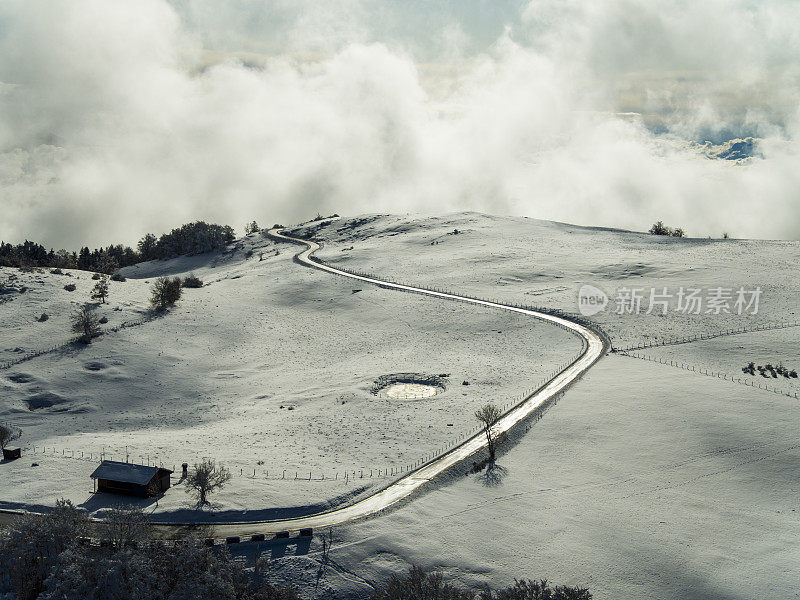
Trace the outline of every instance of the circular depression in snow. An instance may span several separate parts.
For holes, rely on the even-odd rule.
[[[394,399],[420,399],[429,398],[444,391],[446,387],[446,382],[448,375],[430,375],[419,373],[397,373],[379,377],[373,384],[372,393],[378,396]]]
[[[436,395],[441,389],[436,386],[418,383],[394,383],[382,389],[381,392],[385,397],[396,399],[418,399],[427,398]]]

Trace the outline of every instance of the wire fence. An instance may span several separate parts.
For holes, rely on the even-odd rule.
[[[28,353],[10,361],[0,362],[0,370],[6,370],[14,366],[44,355],[51,354],[60,350],[67,348],[76,342],[72,340],[47,348]],[[152,321],[159,317],[155,316],[149,316],[138,320],[130,321],[126,321],[118,325],[103,330],[101,334],[116,333],[127,328],[136,327]]]
[[[766,384],[753,377],[753,378],[734,376],[722,371],[717,371],[668,358],[656,357],[633,351],[619,351],[620,355],[656,363],[682,369],[700,375],[712,377],[758,389],[797,399],[799,393]]]
[[[704,332],[696,334],[684,336],[673,336],[647,341],[643,340],[641,344],[615,349],[616,352],[625,352],[656,347],[681,344],[733,335],[762,331],[782,329],[796,327],[800,326],[800,321],[792,322],[788,321],[786,322],[776,322],[757,325],[750,327],[743,327],[719,330],[714,332]]]

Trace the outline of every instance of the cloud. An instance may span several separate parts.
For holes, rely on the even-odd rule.
[[[799,15],[794,2],[596,0],[499,1],[487,21],[485,2],[444,2],[428,14],[424,1],[398,7],[374,0],[241,2],[77,0],[72,2],[7,0],[0,8],[0,240],[37,239],[54,246],[134,241],[146,231],[160,232],[190,220],[207,219],[239,226],[254,218],[265,223],[298,220],[317,213],[484,211],[527,215],[579,223],[645,229],[658,218],[696,234],[794,238],[800,237],[798,156],[798,35],[793,29]],[[710,159],[700,145],[753,136],[756,157],[740,163]]]

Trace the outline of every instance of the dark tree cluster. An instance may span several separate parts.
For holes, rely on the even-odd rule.
[[[663,221],[658,221],[657,223],[653,224],[649,231],[650,234],[657,235],[669,236],[681,238],[685,237],[685,231],[681,228],[674,228],[664,225]]]
[[[195,255],[221,248],[232,242],[235,238],[234,230],[230,227],[197,221],[180,227],[158,237],[153,234],[147,234],[139,242],[136,250],[121,244],[91,250],[87,247],[82,247],[78,252],[63,250],[47,250],[43,245],[29,241],[16,245],[0,241],[0,266],[26,268],[74,269],[110,274],[115,273],[118,269],[149,260],[170,258],[181,255]]]
[[[163,544],[154,540],[150,526],[140,511],[113,510],[103,525],[93,524],[69,502],[61,500],[50,514],[45,515],[27,514],[0,531],[0,596],[24,600],[84,600],[88,599],[143,600],[163,600],[211,598],[218,600],[298,600],[295,590],[274,586],[266,581],[266,564],[254,572],[245,570],[226,550],[206,547],[199,541],[190,539],[178,544]],[[101,537],[107,542],[99,546],[84,542],[91,535]]]
[[[225,546],[207,546],[193,537],[174,542],[157,541],[152,527],[141,510],[111,509],[102,523],[91,521],[69,501],[59,500],[53,510],[45,515],[30,513],[22,515],[0,530],[0,597],[18,600],[184,600],[193,599],[238,600],[299,600],[298,592],[293,588],[274,584],[269,560],[259,558],[251,570],[233,559]],[[374,584],[370,600],[591,600],[592,594],[583,587],[554,586],[545,580],[518,579],[512,586],[494,590],[485,585],[470,589],[445,580],[441,573],[429,572],[415,566],[406,573],[393,575],[388,581]],[[103,539],[101,544],[89,543],[89,537]],[[323,544],[325,562],[331,546]],[[323,597],[335,600],[338,596],[328,594]]]
[[[229,226],[224,226],[198,221],[177,228],[159,238],[152,234],[145,235],[138,243],[138,251],[142,261],[169,258],[182,255],[196,255],[222,248],[231,243],[235,238],[234,230]]]
[[[371,596],[371,600],[591,600],[592,595],[587,588],[564,586],[551,586],[547,581],[519,580],[509,587],[498,590],[493,590],[487,587],[478,591],[462,588],[446,581],[440,573],[429,573],[414,565],[407,574],[393,576],[388,582],[381,586],[377,586]]]
[[[771,377],[776,379],[780,374],[786,378],[798,378],[797,370],[789,370],[780,363],[777,367],[770,364],[756,366],[754,362],[750,362],[747,366],[742,368],[743,373],[755,376],[757,370],[761,376],[767,378]]]
[[[27,268],[41,267],[54,269],[77,269],[110,274],[122,267],[128,266],[139,262],[139,255],[132,248],[121,245],[113,245],[103,248],[91,250],[87,247],[83,247],[79,252],[70,252],[64,249],[56,251],[52,249],[48,251],[43,245],[34,242],[27,241],[17,245],[0,242],[0,266]]]

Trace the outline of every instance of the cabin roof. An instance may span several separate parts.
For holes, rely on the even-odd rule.
[[[145,485],[150,482],[153,478],[160,470],[172,473],[172,471],[154,466],[139,465],[128,463],[106,460],[104,460],[90,476],[93,479],[103,479],[140,485]]]

